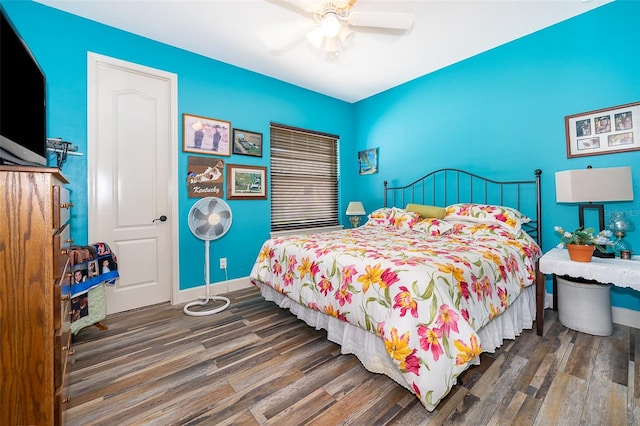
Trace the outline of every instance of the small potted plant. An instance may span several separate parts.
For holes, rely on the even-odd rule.
[[[560,247],[563,243],[569,251],[570,260],[585,262],[590,262],[594,251],[596,249],[604,253],[607,246],[612,244],[610,238],[613,233],[609,230],[603,230],[594,236],[594,228],[588,228],[580,227],[573,232],[565,231],[561,226],[555,226],[553,229],[561,235]]]

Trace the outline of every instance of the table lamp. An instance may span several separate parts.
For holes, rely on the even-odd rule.
[[[596,168],[589,166],[585,169],[561,171],[555,173],[556,193],[556,202],[561,203],[578,203],[579,213],[579,226],[584,228],[584,209],[597,209],[599,219],[599,231],[605,230],[604,213],[604,205],[600,202],[633,201],[633,185],[630,167]],[[613,257],[614,253],[603,253],[596,251],[593,256],[602,257]]]
[[[346,213],[350,218],[351,223],[354,228],[358,226],[360,222],[360,216],[366,214],[362,202],[356,201],[351,201],[348,205]]]

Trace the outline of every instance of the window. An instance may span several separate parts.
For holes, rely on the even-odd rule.
[[[270,149],[271,163],[271,231],[285,231],[338,225],[338,167],[337,154],[338,136],[320,133],[278,124],[271,123]]]

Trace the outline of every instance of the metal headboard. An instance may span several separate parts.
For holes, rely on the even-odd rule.
[[[409,203],[445,206],[456,203],[471,202],[489,204],[502,205],[515,208],[531,218],[531,222],[523,225],[523,229],[535,239],[538,245],[542,246],[542,216],[540,179],[542,172],[539,168],[534,171],[535,179],[522,181],[497,181],[458,169],[444,168],[430,173],[405,186],[397,187],[388,187],[388,182],[384,180],[384,207],[405,207]]]

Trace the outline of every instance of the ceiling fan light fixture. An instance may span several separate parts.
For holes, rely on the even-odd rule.
[[[322,28],[318,27],[307,33],[306,37],[310,44],[314,47],[318,49],[320,49],[322,46],[323,41],[325,36],[324,35]]]
[[[328,12],[323,15],[322,20],[320,27],[325,37],[329,38],[333,38],[337,36],[341,28],[341,25],[335,12]]]
[[[323,48],[324,52],[330,53],[337,52],[340,50],[341,44],[338,38],[336,37],[332,37],[334,38],[325,38]]]
[[[344,26],[339,30],[338,37],[343,45],[349,43],[354,38],[355,34],[353,31],[348,28]]]

